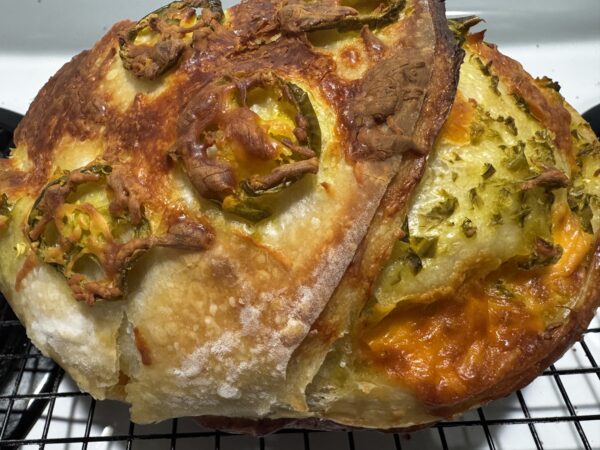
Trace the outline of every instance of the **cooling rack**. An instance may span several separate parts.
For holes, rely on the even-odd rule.
[[[129,422],[126,407],[115,402],[98,402],[77,390],[73,382],[49,359],[43,356],[28,340],[22,327],[0,294],[0,448],[110,450],[150,449],[279,450],[328,450],[493,449],[546,449],[600,449],[600,313],[596,316],[580,341],[560,360],[545,371],[530,385],[508,397],[471,412],[457,420],[442,422],[426,430],[408,434],[369,432],[365,431],[323,432],[304,430],[284,430],[266,437],[257,438],[238,436],[200,428],[190,419],[177,419],[150,426],[140,426]],[[19,117],[0,109],[0,154],[4,156],[12,138],[12,131]]]
[[[304,430],[287,430],[262,438],[242,437],[199,428],[191,419],[176,419],[152,426],[139,426],[128,421],[126,409],[114,402],[98,402],[78,391],[71,382],[59,384],[63,372],[28,342],[11,354],[0,354],[0,367],[10,367],[12,386],[0,396],[0,448],[55,449],[199,449],[229,450],[238,449],[274,449],[296,450],[345,449],[352,450],[383,449],[512,449],[599,449],[600,442],[600,317],[596,317],[593,325],[559,363],[550,367],[528,387],[504,399],[470,413],[458,420],[439,423],[430,429],[409,434],[389,434],[359,431],[337,432],[319,432]],[[4,303],[0,320],[0,329],[21,333],[21,326]],[[56,414],[56,404],[65,401],[75,403],[79,418]],[[43,410],[43,414],[37,422],[38,433],[28,433],[34,419]],[[546,404],[551,397],[558,402],[550,407]],[[62,429],[62,436],[48,431]],[[19,427],[11,426],[15,422],[21,423]]]

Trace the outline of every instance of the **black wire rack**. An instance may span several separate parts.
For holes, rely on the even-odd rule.
[[[160,448],[176,450],[192,448],[221,450],[232,449],[313,449],[395,449],[428,448],[434,449],[477,448],[493,449],[514,448],[513,444],[506,444],[501,435],[509,429],[512,436],[517,436],[522,448],[541,449],[555,448],[600,449],[600,366],[600,326],[588,329],[581,339],[570,352],[576,355],[576,367],[558,368],[553,365],[541,374],[535,382],[542,381],[540,388],[548,391],[550,395],[557,393],[562,403],[547,414],[547,407],[539,408],[528,403],[526,389],[518,391],[510,397],[472,412],[460,419],[440,423],[427,430],[406,434],[390,434],[357,431],[337,432],[320,432],[304,430],[283,430],[273,435],[261,438],[242,437],[200,428],[190,419],[176,419],[151,426],[139,426],[128,421],[126,409],[113,402],[98,402],[77,390],[72,382],[67,382],[67,387],[61,389],[62,370],[42,354],[26,339],[13,345],[13,353],[0,353],[0,368],[11,381],[0,396],[0,448],[133,449]],[[0,333],[4,338],[11,334],[19,342],[24,330],[4,302],[0,311]],[[78,418],[56,417],[56,404],[65,401],[78,402],[80,411]],[[548,428],[564,427],[570,445],[557,447],[547,436]],[[100,433],[95,429],[97,422],[106,423],[105,418],[113,414],[117,415],[118,425]],[[62,427],[63,436],[49,432],[56,420],[77,422]],[[582,383],[587,383],[588,392],[596,393],[573,396],[572,390]],[[29,432],[34,422],[41,431],[37,435]],[[600,315],[595,321],[600,325]]]
[[[321,432],[305,430],[283,430],[270,436],[258,438],[239,436],[201,428],[190,419],[175,419],[151,426],[135,425],[129,421],[127,408],[115,402],[98,402],[80,391],[58,366],[39,352],[26,337],[23,328],[2,296],[0,294],[0,448],[77,449],[87,450],[148,449],[212,449],[216,450],[243,449],[327,450],[334,449],[363,450],[370,449],[499,449],[600,449],[600,313],[594,320],[579,342],[558,362],[547,369],[529,386],[508,397],[466,414],[458,420],[442,422],[422,431],[406,434],[359,431]],[[8,146],[12,135],[8,135],[15,124],[16,116],[12,115],[3,124],[0,116],[0,145]],[[68,402],[67,414],[58,412],[58,405]]]

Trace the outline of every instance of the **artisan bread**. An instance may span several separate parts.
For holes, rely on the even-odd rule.
[[[600,145],[587,124],[562,98],[551,79],[535,80],[478,34],[467,34],[477,18],[446,22],[443,4],[437,0],[390,1],[374,9],[361,4],[248,1],[223,12],[217,2],[174,1],[139,21],[119,23],[91,50],[75,57],[41,90],[17,132],[11,158],[0,161],[0,287],[36,345],[63,366],[81,388],[96,397],[129,402],[133,421],[144,423],[195,415],[202,424],[222,429],[262,433],[284,426],[407,429],[427,425],[504,395],[530,381],[579,337],[598,305],[598,181]]]

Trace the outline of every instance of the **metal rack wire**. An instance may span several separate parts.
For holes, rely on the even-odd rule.
[[[151,442],[164,442],[163,448],[173,449],[196,448],[220,450],[233,449],[338,449],[358,450],[362,449],[457,448],[488,448],[493,450],[513,447],[507,445],[499,438],[501,430],[516,429],[523,448],[541,449],[558,448],[547,438],[544,427],[567,427],[571,432],[571,447],[589,450],[600,447],[600,329],[600,314],[573,349],[578,355],[574,364],[565,368],[552,365],[536,379],[543,381],[545,392],[555,390],[561,403],[549,413],[528,401],[525,390],[516,392],[512,398],[512,405],[498,413],[497,405],[503,401],[495,402],[457,420],[442,422],[425,431],[409,434],[382,434],[374,432],[351,431],[330,433],[304,430],[285,430],[263,438],[240,437],[200,428],[183,419],[175,419],[154,427],[143,427],[124,420],[119,430],[111,430],[110,435],[94,432],[95,418],[104,404],[74,389],[61,390],[62,370],[42,354],[27,340],[23,328],[0,294],[0,448],[80,448],[84,450],[96,448],[123,448],[129,450],[135,448],[148,448]],[[66,399],[85,401],[87,411],[82,422],[84,432],[50,436],[49,430],[55,418],[55,404]],[[582,377],[592,393],[582,400],[581,395],[573,396],[573,377]],[[0,135],[8,146],[6,126],[0,125]],[[35,422],[42,431],[37,436],[30,433]],[[102,442],[105,447],[94,447]]]
[[[90,398],[85,425],[85,431],[79,436],[48,437],[56,401],[67,398],[89,398],[86,394],[73,390],[69,392],[58,391],[63,371],[42,355],[30,342],[26,341],[19,350],[9,354],[0,354],[0,367],[9,367],[12,383],[0,396],[0,448],[15,448],[23,446],[42,449],[51,448],[56,444],[70,444],[69,448],[89,449],[91,444],[118,442],[123,444],[122,448],[145,448],[143,443],[160,440],[165,442],[165,448],[175,449],[182,448],[182,443],[198,442],[198,448],[211,448],[218,450],[228,448],[226,441],[238,437],[215,431],[180,427],[181,419],[175,419],[159,428],[147,430],[132,423],[128,424],[124,433],[118,432],[110,436],[92,434],[92,426],[98,402]],[[487,407],[478,409],[472,417],[439,423],[430,430],[428,439],[432,439],[432,430],[437,436],[437,442],[431,442],[431,448],[451,449],[457,448],[448,435],[452,430],[475,428],[483,433],[485,447],[493,450],[503,448],[497,441],[495,435],[498,428],[507,427],[526,426],[530,436],[522,436],[531,444],[528,448],[547,449],[538,427],[544,424],[572,424],[576,441],[571,448],[593,449],[600,445],[587,435],[590,429],[600,429],[600,413],[578,413],[578,401],[572,398],[567,387],[566,378],[584,374],[600,388],[599,352],[594,352],[587,342],[590,338],[597,341],[600,336],[600,327],[589,328],[576,346],[583,354],[581,367],[560,369],[552,365],[540,377],[552,380],[562,399],[564,415],[533,415],[522,391],[516,393],[522,417],[491,418]],[[300,448],[307,450],[319,448],[317,444],[329,433],[303,430],[284,430],[272,436],[252,439],[245,437],[245,446],[234,448],[276,449],[277,436],[293,437]],[[346,448],[350,450],[368,448],[358,442],[357,435],[364,441],[373,433],[347,431],[344,438],[340,439],[340,432],[336,433],[336,446],[327,448]],[[42,419],[43,429],[40,437],[25,437],[31,425],[22,423],[20,428],[10,427],[11,423],[23,421],[23,414],[38,415],[45,409]],[[18,334],[23,332],[21,326],[5,303],[0,310],[0,329]],[[408,448],[411,444],[406,435],[397,434],[379,435],[379,439],[386,438],[389,442],[386,448],[399,449]],[[41,384],[31,384],[33,375],[42,377]]]

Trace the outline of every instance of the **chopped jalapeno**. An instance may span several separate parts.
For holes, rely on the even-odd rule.
[[[536,83],[541,86],[547,88],[551,89],[557,92],[560,92],[561,88],[560,84],[557,82],[546,76],[541,77],[543,78],[536,78]]]
[[[554,264],[561,258],[563,251],[562,247],[560,245],[556,245],[540,237],[537,237],[534,242],[534,249],[530,256],[524,261],[519,262],[518,266],[522,269],[529,270],[537,266],[545,266]]]
[[[491,224],[494,225],[499,225],[503,224],[503,219],[502,214],[498,212],[494,212],[491,217]]]
[[[476,16],[466,16],[453,19],[449,19],[448,22],[449,29],[453,32],[459,44],[462,46],[469,32],[470,28],[478,24],[484,20]]]
[[[482,206],[483,203],[477,192],[477,188],[474,187],[469,190],[469,198],[473,207],[478,207]]]
[[[438,237],[411,237],[410,240],[411,247],[416,254],[421,258],[431,258],[435,257],[437,251]]]
[[[470,238],[476,235],[477,231],[477,228],[469,218],[465,218],[461,224],[461,228],[464,234],[467,238]]]
[[[504,147],[504,153],[507,154],[507,157],[504,161],[505,166],[511,171],[517,171],[522,170],[529,169],[529,165],[525,153],[525,142],[519,141],[517,145]]]
[[[483,171],[482,177],[485,179],[487,179],[491,177],[496,173],[496,169],[494,167],[491,163],[485,163],[484,168],[484,173]]]
[[[577,215],[582,226],[585,232],[589,233],[593,233],[592,225],[593,211],[591,206],[593,202],[600,204],[598,197],[585,192],[582,186],[578,186],[569,190],[568,195],[568,203],[571,210]]]
[[[524,98],[518,94],[513,94],[513,96],[517,105],[523,112],[528,113],[530,112],[528,105]]]
[[[458,199],[445,191],[441,191],[440,194],[442,195],[443,199],[432,208],[429,212],[425,214],[425,217],[433,222],[433,223],[438,224],[442,222],[451,216],[454,212],[458,204]]]

